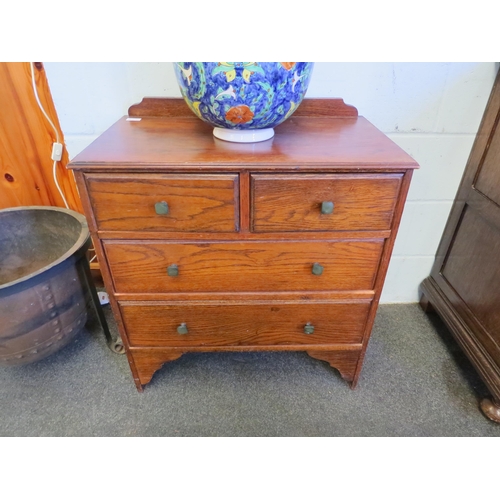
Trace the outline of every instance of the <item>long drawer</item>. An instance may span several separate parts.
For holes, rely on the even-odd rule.
[[[87,174],[86,181],[97,224],[99,230],[114,231],[131,231],[230,232],[237,231],[239,222],[238,202],[239,202],[237,175],[179,174]]]
[[[168,346],[191,347],[195,346],[282,345],[351,344],[361,343],[371,300],[328,303],[324,302],[254,303],[207,303],[185,302],[181,303],[135,302],[121,302],[120,307],[130,345],[135,347],[146,346],[157,347]]]
[[[402,174],[364,174],[276,175],[254,174],[252,178],[252,227],[255,232],[324,231],[359,230],[385,230],[390,229],[402,178]]]
[[[261,242],[247,241],[242,242],[180,243],[107,240],[104,245],[117,293],[145,293],[298,291],[355,290],[373,290],[384,239],[367,240]]]

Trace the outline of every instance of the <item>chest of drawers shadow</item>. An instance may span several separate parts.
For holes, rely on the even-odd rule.
[[[162,365],[188,352],[203,351],[301,350],[332,365],[353,388],[358,380],[409,185],[416,162],[341,99],[306,99],[290,119],[275,129],[275,138],[256,144],[225,143],[213,137],[211,127],[194,116],[181,99],[146,99],[129,109],[129,117],[123,117],[70,163],[75,175],[113,312],[118,324],[136,386],[140,392]]]

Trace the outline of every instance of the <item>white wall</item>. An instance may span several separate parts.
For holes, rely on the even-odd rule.
[[[437,247],[443,230],[491,90],[497,70],[496,63],[324,63],[316,63],[307,97],[342,97],[346,103],[356,106],[359,112],[384,132],[418,162],[422,168],[415,172],[381,300],[383,302],[414,302],[418,300],[418,284],[429,274]],[[146,96],[181,97],[171,63],[45,63],[45,69],[71,159],[114,122],[127,113],[128,107]]]

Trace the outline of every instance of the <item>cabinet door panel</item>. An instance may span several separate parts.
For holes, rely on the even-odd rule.
[[[488,221],[479,215],[471,208],[467,206],[460,224],[457,229],[453,243],[449,250],[442,272],[443,276],[467,305],[477,319],[488,332],[476,334],[486,337],[481,340],[489,349],[490,354],[500,363],[500,267],[498,263],[500,252],[500,233],[492,228]]]

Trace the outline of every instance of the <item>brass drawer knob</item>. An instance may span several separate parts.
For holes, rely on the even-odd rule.
[[[306,334],[310,334],[314,333],[315,326],[310,323],[307,323],[304,327],[304,333]]]
[[[318,263],[314,263],[311,270],[312,274],[316,275],[320,275],[323,273],[324,267]]]
[[[323,201],[321,204],[321,213],[324,214],[329,214],[333,213],[334,207],[334,203],[330,201]]]
[[[167,272],[168,276],[174,277],[178,276],[179,272],[178,267],[175,263],[167,267]]]
[[[188,333],[188,329],[186,323],[181,323],[177,328],[177,333],[183,335]]]
[[[169,214],[169,207],[167,202],[163,201],[155,203],[155,208],[156,214],[161,215],[165,215]]]

